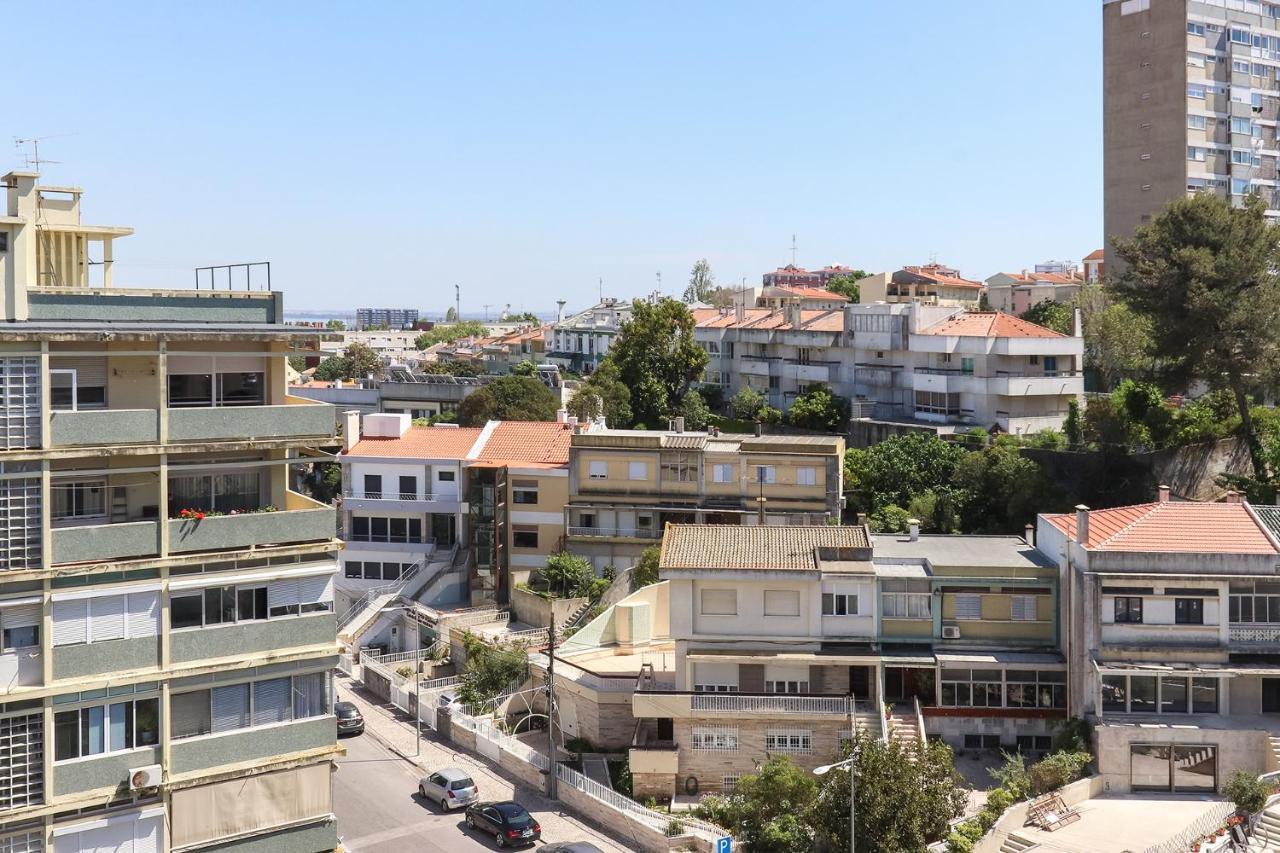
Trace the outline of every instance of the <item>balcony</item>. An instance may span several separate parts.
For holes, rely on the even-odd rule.
[[[990,393],[1002,396],[1069,395],[1074,395],[1083,392],[1083,372],[1065,370],[1049,374],[1015,373],[1000,372],[988,381]]]
[[[158,556],[160,552],[159,531],[159,522],[154,520],[54,528],[51,532],[52,550],[52,563],[56,565]]]
[[[346,539],[346,551],[364,551],[401,553],[417,555],[429,555],[434,553],[436,544],[434,539],[429,538],[411,539],[399,539],[394,541],[373,539],[368,537],[357,538],[351,537]]]
[[[567,535],[572,538],[620,539],[651,540],[658,540],[662,538],[662,531],[651,528],[630,528],[569,526]]]
[[[249,440],[294,437],[318,437],[329,438],[334,435],[335,419],[332,406],[326,404],[289,396],[284,405],[177,408],[168,410],[168,436],[170,441]]]
[[[740,718],[773,718],[781,716],[794,716],[807,718],[824,717],[849,718],[849,699],[844,696],[830,695],[739,694],[661,691],[635,691],[633,698],[633,715],[637,718],[684,718],[714,716],[726,716]]]
[[[741,356],[738,369],[740,374],[744,375],[769,376],[770,374],[769,360],[763,357],[753,356]]]
[[[0,654],[0,695],[19,687],[37,686],[42,683],[43,677],[40,646],[17,649]]]
[[[467,505],[456,491],[439,494],[419,494],[411,492],[375,492],[346,489],[343,493],[343,508],[347,510],[361,510],[379,512],[406,512],[452,513],[467,512]]]
[[[51,413],[51,441],[54,446],[115,445],[140,444],[155,445],[159,440],[159,411],[154,409],[88,409],[75,411],[55,411]]]
[[[283,510],[208,517],[201,519],[169,519],[169,549],[171,553],[233,549],[272,544],[331,539],[336,537],[336,518],[334,508],[289,490]]]
[[[1246,644],[1273,645],[1280,642],[1280,624],[1255,623],[1253,624],[1230,624],[1229,629],[1229,641],[1233,644]]]
[[[793,379],[804,382],[819,382],[826,383],[830,381],[834,371],[838,366],[838,362],[826,361],[814,361],[802,362],[788,358],[783,365],[783,378]]]

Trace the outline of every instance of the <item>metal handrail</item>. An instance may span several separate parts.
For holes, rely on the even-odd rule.
[[[339,634],[345,628],[365,609],[376,600],[383,596],[395,597],[414,579],[422,568],[431,562],[429,557],[416,562],[395,581],[370,588],[338,619],[338,628]],[[442,563],[441,568],[427,583],[431,583],[453,568],[451,554],[449,560]]]
[[[595,527],[569,526],[567,535],[574,536],[599,536],[603,537],[610,536],[649,539],[659,539],[663,536],[660,530],[637,528]]]
[[[347,489],[342,492],[344,499],[379,501],[431,501],[436,499],[432,493],[419,494],[415,492],[378,491],[374,492],[362,491],[358,493],[353,489]],[[447,498],[452,496],[445,495],[440,497]]]

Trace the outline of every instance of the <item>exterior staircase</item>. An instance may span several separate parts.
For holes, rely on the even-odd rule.
[[[1280,768],[1280,736],[1274,735],[1269,735],[1269,745],[1274,768]]]
[[[1263,811],[1254,827],[1254,833],[1249,847],[1250,853],[1273,853],[1280,850],[1280,801],[1273,799]]]
[[[352,646],[356,646],[360,637],[377,619],[384,609],[402,597],[413,598],[419,593],[430,588],[439,578],[458,569],[458,557],[459,551],[455,551],[442,560],[425,559],[415,564],[394,581],[370,588],[338,620],[338,637],[340,642]]]
[[[1038,849],[1038,845],[1034,842],[1010,832],[999,849],[999,853],[1022,853]]]

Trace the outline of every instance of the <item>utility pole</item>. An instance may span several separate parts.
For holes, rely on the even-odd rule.
[[[547,653],[548,661],[546,687],[548,746],[549,767],[546,785],[546,796],[554,801],[556,795],[558,762],[553,723],[555,703],[554,690],[555,630],[554,609],[549,619]]]
[[[455,283],[455,322],[460,322],[462,318],[460,312],[460,286]]]
[[[420,690],[421,679],[420,674],[421,660],[416,660],[414,667],[414,696],[415,730],[415,757],[421,755],[421,722],[422,714],[420,702],[421,697]]]
[[[797,243],[796,236],[794,233],[792,237],[791,254],[791,264],[794,268],[796,264],[797,254]]]

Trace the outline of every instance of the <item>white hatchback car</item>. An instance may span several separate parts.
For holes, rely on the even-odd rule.
[[[465,807],[479,800],[478,787],[465,771],[457,768],[446,768],[428,774],[419,780],[419,792],[424,799],[436,802],[446,811]]]

